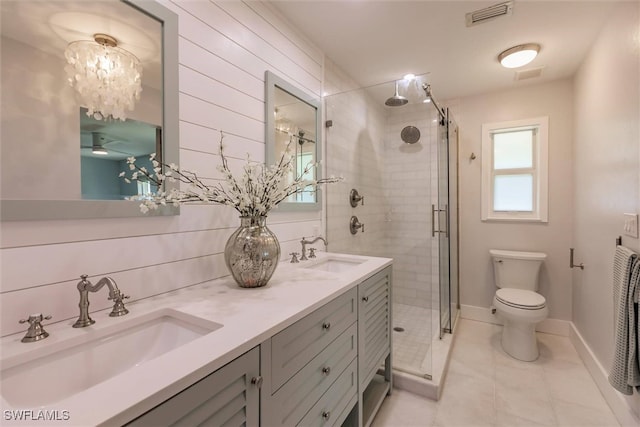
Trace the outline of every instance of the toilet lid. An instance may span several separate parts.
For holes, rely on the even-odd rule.
[[[507,288],[502,288],[497,290],[496,294],[496,298],[503,303],[513,307],[527,309],[539,309],[545,307],[546,300],[543,296],[535,292],[527,290]]]

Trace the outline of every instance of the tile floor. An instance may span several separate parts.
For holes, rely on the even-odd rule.
[[[607,427],[619,426],[614,416],[568,338],[547,334],[538,334],[541,355],[536,362],[520,362],[506,355],[500,345],[501,326],[461,319],[459,323],[441,400],[437,402],[397,389],[385,401],[372,425],[376,427],[398,427],[421,426],[445,427],[452,426],[492,426],[499,427],[536,426],[582,427],[590,426]]]

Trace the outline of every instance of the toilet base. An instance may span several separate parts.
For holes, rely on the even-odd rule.
[[[539,356],[538,346],[535,331],[536,323],[520,322],[513,322],[505,319],[501,340],[502,347],[506,353],[518,360],[530,362],[536,360]]]

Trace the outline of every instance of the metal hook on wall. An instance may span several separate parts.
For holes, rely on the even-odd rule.
[[[476,154],[472,152],[469,158],[471,162],[472,161],[474,160],[478,157],[475,155]]]

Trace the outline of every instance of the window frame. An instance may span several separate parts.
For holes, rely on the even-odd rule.
[[[488,123],[482,125],[482,152],[481,217],[482,221],[501,221],[548,222],[548,116],[511,121]],[[532,168],[502,169],[497,173],[494,167],[494,152],[493,135],[497,133],[503,133],[520,130],[535,129],[533,142],[533,163]],[[494,175],[515,175],[533,173],[533,211],[494,211]]]

